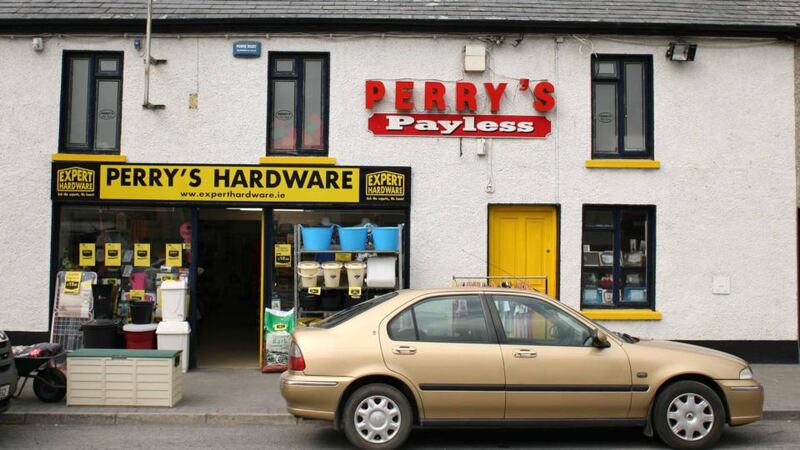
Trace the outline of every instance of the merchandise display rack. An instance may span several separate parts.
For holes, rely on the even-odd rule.
[[[300,300],[300,294],[314,288],[305,288],[301,286],[298,271],[298,265],[303,256],[323,254],[348,254],[355,255],[362,254],[376,256],[395,256],[395,285],[391,287],[384,287],[370,288],[366,283],[366,276],[361,288],[361,294],[357,297],[347,295],[347,299],[355,299],[359,302],[390,291],[401,289],[404,284],[403,269],[404,265],[403,238],[403,224],[397,225],[398,231],[397,250],[392,251],[371,249],[357,250],[341,250],[337,249],[321,250],[305,250],[302,238],[301,227],[297,225],[294,226],[293,276],[295,317],[297,321],[305,315],[321,316],[326,317],[335,313],[346,307],[347,303],[337,310],[326,310],[322,309],[306,310],[301,307]],[[343,267],[340,285],[335,287],[326,287],[323,283],[316,287],[320,292],[333,291],[349,291],[346,271]]]

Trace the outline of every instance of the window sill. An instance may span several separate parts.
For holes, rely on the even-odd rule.
[[[68,153],[56,153],[52,154],[52,161],[70,161],[93,162],[115,162],[119,163],[127,161],[127,157],[123,155],[107,154],[90,154]]]
[[[605,169],[660,169],[660,161],[656,160],[623,159],[594,159],[585,161],[585,167],[592,169],[598,168]]]
[[[336,165],[337,161],[336,159],[331,157],[303,156],[267,156],[259,158],[259,164],[272,165],[320,165],[331,166]]]
[[[662,320],[662,314],[660,311],[656,311],[645,309],[582,309],[581,313],[586,317],[593,320],[629,320],[652,321],[657,321]]]

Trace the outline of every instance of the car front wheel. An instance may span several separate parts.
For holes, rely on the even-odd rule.
[[[344,426],[345,435],[355,447],[367,450],[386,450],[399,448],[403,444],[410,434],[413,418],[413,414],[409,402],[402,392],[392,386],[384,384],[370,384],[357,389],[348,399],[344,408],[342,422]]]
[[[653,411],[653,421],[654,427],[660,439],[669,446],[676,449],[701,449],[710,447],[720,438],[725,422],[725,410],[722,402],[716,392],[707,385],[694,381],[680,381],[666,387],[659,395],[656,400]]]

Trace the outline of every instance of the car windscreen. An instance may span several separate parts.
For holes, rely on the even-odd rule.
[[[320,328],[332,328],[390,299],[398,295],[398,292],[390,292],[390,293],[379,296],[373,298],[357,304],[338,312],[315,324],[313,326]]]

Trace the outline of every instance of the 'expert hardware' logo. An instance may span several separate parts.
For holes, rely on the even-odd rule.
[[[389,171],[378,171],[380,172],[371,173],[367,175],[366,197],[370,200],[402,200],[405,196],[405,174]]]
[[[95,189],[95,171],[79,167],[72,167],[68,168],[57,170],[56,190],[59,196],[67,196],[86,197],[93,196]]]

